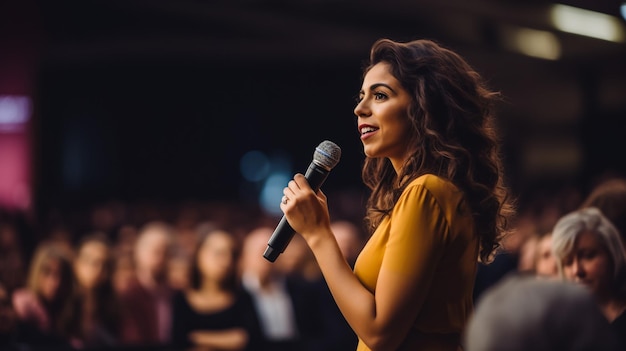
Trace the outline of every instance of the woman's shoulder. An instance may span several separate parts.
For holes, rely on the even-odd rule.
[[[445,178],[438,176],[434,174],[424,174],[412,180],[408,185],[405,192],[415,191],[416,188],[420,188],[425,189],[437,197],[444,195],[448,195],[448,196],[461,193],[459,188],[449,180]]]
[[[403,201],[410,203],[415,203],[416,199],[419,204],[429,203],[443,209],[447,213],[451,213],[465,202],[464,192],[449,180],[445,178],[432,174],[425,174],[411,181],[402,194]]]

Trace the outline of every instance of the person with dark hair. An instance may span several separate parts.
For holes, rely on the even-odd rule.
[[[37,246],[30,263],[26,285],[15,290],[12,294],[12,305],[23,328],[18,341],[22,341],[30,347],[41,348],[69,348],[69,342],[61,332],[59,316],[69,302],[69,297],[73,289],[73,276],[71,262],[71,252],[67,251],[65,247],[51,241],[44,241]]]
[[[73,268],[75,280],[74,290],[68,303],[60,315],[60,325],[62,332],[75,348],[80,349],[103,348],[117,346],[120,338],[121,306],[113,285],[112,277],[114,260],[111,243],[105,233],[95,232],[82,237],[75,250],[76,254],[73,261]]]
[[[212,350],[262,350],[260,325],[255,313],[251,296],[241,287],[238,269],[239,244],[232,234],[223,230],[215,229],[206,234],[199,242],[192,259],[190,271],[190,288],[176,292],[172,301],[173,326],[171,339],[174,346],[182,349],[194,347]]]
[[[592,190],[584,200],[580,207],[581,208],[594,207],[599,209],[607,219],[609,219],[619,232],[621,237],[622,243],[626,249],[626,178],[622,177],[613,177],[604,180],[595,185]]]
[[[371,235],[358,257],[353,270],[344,257],[332,232],[326,195],[322,191],[314,192],[302,174],[296,174],[284,189],[280,207],[293,229],[304,237],[314,254],[337,305],[359,339],[357,350],[458,350],[461,346],[461,335],[473,308],[472,290],[479,260],[489,262],[507,228],[507,220],[515,211],[504,181],[494,111],[497,93],[490,91],[479,74],[458,54],[430,40],[403,42],[381,39],[373,45],[355,110],[357,128],[366,156],[361,177],[371,192],[367,203],[366,222]]]
[[[0,279],[0,350],[10,351],[29,350],[23,341],[19,341],[20,333],[20,323],[11,301],[11,295],[4,282]]]

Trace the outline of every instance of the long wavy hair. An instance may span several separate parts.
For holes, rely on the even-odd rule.
[[[58,243],[51,241],[46,241],[39,243],[31,259],[29,271],[27,279],[27,288],[36,294],[47,310],[51,317],[56,322],[59,314],[68,302],[68,298],[71,294],[74,288],[73,275],[71,263],[72,258],[71,253]],[[46,274],[48,264],[53,261],[57,261],[60,266],[60,281],[59,286],[52,300],[48,300],[42,295],[41,288],[41,283],[42,277]],[[53,328],[57,328],[56,324]]]
[[[490,262],[506,230],[508,218],[514,214],[514,206],[503,178],[503,167],[499,152],[499,142],[494,120],[495,102],[500,98],[500,94],[489,89],[481,77],[462,57],[430,40],[417,40],[404,43],[379,38],[372,46],[369,61],[365,67],[364,75],[375,65],[381,62],[389,64],[391,73],[412,96],[408,114],[411,124],[411,138],[407,146],[411,154],[402,166],[401,173],[397,174],[388,158],[366,158],[362,170],[363,181],[371,192],[367,202],[366,223],[371,233],[387,214],[388,215],[402,192],[412,180],[425,174],[433,174],[449,180],[464,192],[473,214],[480,243],[479,260],[486,263]]]
[[[82,237],[75,247],[76,256],[74,257],[75,265],[83,248],[90,243],[99,243],[106,247],[107,253],[106,259],[103,263],[103,271],[104,279],[94,286],[93,291],[88,292],[80,285],[76,273],[74,273],[74,288],[67,304],[60,315],[60,329],[69,338],[75,337],[81,339],[89,347],[112,346],[104,339],[92,339],[93,335],[84,335],[85,313],[85,302],[89,299],[88,294],[93,294],[93,317],[101,331],[105,331],[116,340],[120,336],[121,330],[120,324],[122,316],[120,301],[114,288],[112,279],[114,260],[112,244],[104,232],[91,232]]]

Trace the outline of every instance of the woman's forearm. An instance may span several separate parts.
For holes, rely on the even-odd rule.
[[[403,337],[404,328],[393,325],[377,312],[377,306],[375,297],[357,278],[343,256],[335,240],[324,240],[324,235],[313,235],[309,243],[336,303],[349,324],[358,336],[373,350],[379,349],[384,350],[394,349],[399,345]]]

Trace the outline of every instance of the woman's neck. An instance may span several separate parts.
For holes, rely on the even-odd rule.
[[[204,279],[204,280],[201,285],[199,291],[203,293],[222,293],[226,292],[222,285],[215,281],[208,279]]]
[[[601,310],[609,322],[612,322],[623,313],[626,309],[626,298],[621,298],[613,296],[608,296],[603,298],[597,299]]]

